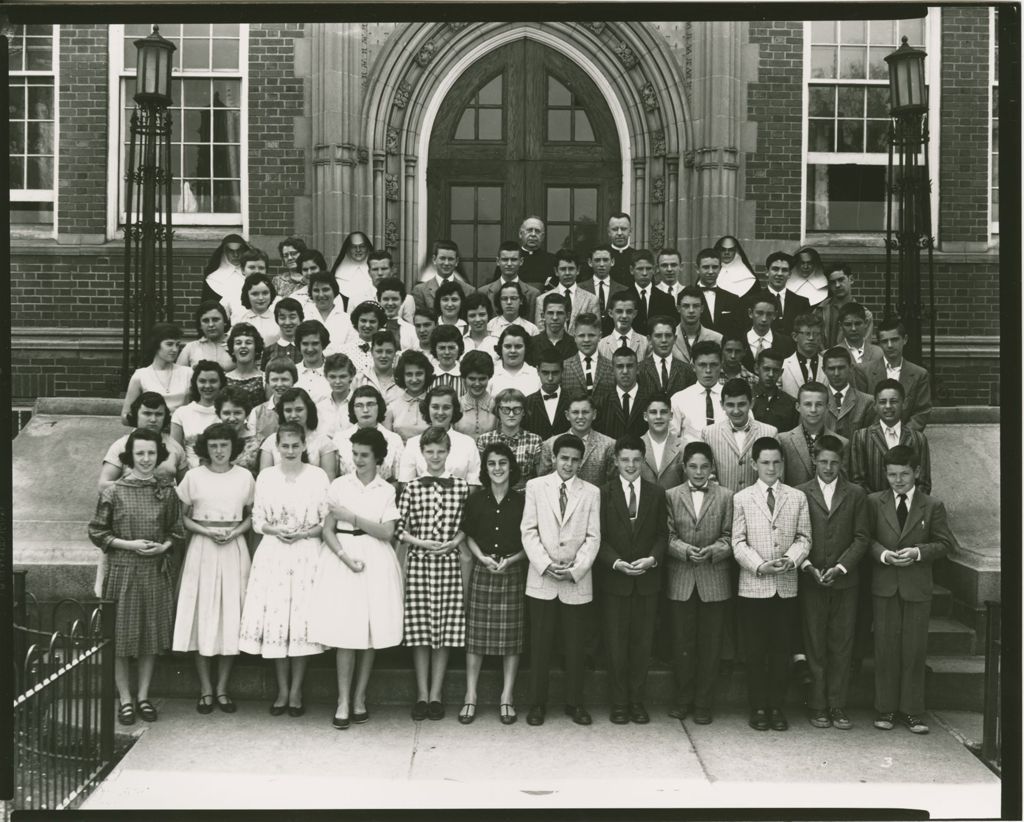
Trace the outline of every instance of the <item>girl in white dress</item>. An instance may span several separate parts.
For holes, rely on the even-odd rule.
[[[193,372],[191,382],[191,391],[194,401],[174,411],[171,418],[171,437],[180,445],[184,447],[190,469],[200,465],[195,449],[196,438],[211,424],[217,421],[215,405],[216,393],[228,384],[225,373],[217,362],[207,361],[200,361]]]
[[[318,430],[319,420],[316,406],[306,391],[300,388],[291,388],[284,392],[277,407],[279,425],[289,421],[303,426],[306,461],[324,470],[330,481],[337,477],[338,473],[336,447],[333,441]],[[281,456],[275,436],[271,435],[266,438],[261,446],[260,471],[272,465],[280,464]]]
[[[230,324],[226,308],[218,301],[210,300],[200,304],[196,313],[196,328],[200,337],[184,345],[177,358],[177,364],[181,366],[194,367],[200,360],[212,360],[218,362],[227,373],[236,367],[227,349],[227,331]]]
[[[187,402],[192,374],[191,367],[176,365],[180,347],[181,329],[176,324],[158,323],[150,330],[144,355],[144,360],[152,363],[133,372],[127,387],[121,413],[121,422],[128,426],[128,415],[132,405],[138,396],[145,391],[152,391],[161,395],[172,413]]]
[[[400,437],[383,426],[385,411],[382,397],[378,390],[372,386],[360,386],[351,393],[348,405],[350,422],[356,427],[349,427],[335,434],[333,440],[338,452],[339,475],[351,474],[356,471],[352,448],[352,438],[356,431],[366,429],[379,431],[384,438],[387,446],[386,454],[382,459],[377,470],[381,477],[387,481],[395,481],[404,445]]]
[[[367,721],[366,692],[376,649],[400,645],[403,628],[403,595],[400,566],[391,542],[399,515],[393,486],[377,472],[389,449],[382,433],[374,428],[361,428],[352,433],[352,460],[356,470],[333,481],[327,496],[329,509],[324,524],[323,541],[316,573],[309,622],[309,636],[318,643],[336,648],[338,700],[333,726],[341,730]],[[356,683],[350,700],[354,672]]]
[[[278,693],[270,708],[271,715],[301,716],[304,712],[302,689],[308,657],[325,649],[309,636],[308,627],[312,590],[324,518],[327,513],[328,478],[321,468],[301,462],[305,444],[305,431],[300,424],[285,422],[277,430],[276,445],[282,461],[261,472],[256,481],[252,518],[253,529],[263,537],[252,563],[242,616],[239,643],[240,651],[274,659]]]
[[[251,526],[250,516],[255,486],[252,474],[244,468],[231,464],[244,447],[233,425],[219,421],[206,429],[196,441],[196,454],[209,464],[190,469],[176,490],[183,507],[185,529],[192,534],[181,574],[172,649],[179,652],[196,652],[195,661],[201,689],[196,708],[200,714],[210,714],[216,704],[224,713],[235,713],[236,707],[228,693],[228,683],[233,663],[239,652],[239,634],[244,597],[250,569],[250,558],[245,537]],[[216,688],[212,683],[210,658],[220,656]]]

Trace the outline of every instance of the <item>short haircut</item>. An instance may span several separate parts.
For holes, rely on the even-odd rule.
[[[323,369],[324,376],[337,371],[346,371],[354,378],[357,370],[351,359],[345,353],[333,353],[325,358]]]
[[[641,455],[646,455],[646,446],[642,439],[636,435],[627,433],[620,437],[616,440],[613,447],[616,457],[624,450],[632,450],[639,451]]]
[[[399,293],[402,300],[404,300],[407,294],[407,290],[405,284],[400,278],[390,276],[381,279],[377,284],[376,291],[379,300],[386,291],[393,291]]]
[[[385,312],[377,302],[368,300],[360,303],[350,310],[350,319],[353,326],[356,326],[360,317],[365,314],[370,313],[374,314],[378,321],[379,327],[383,328],[387,322],[387,318]]]
[[[248,292],[252,288],[257,284],[262,283],[266,285],[270,292],[270,300],[273,301],[277,296],[277,291],[269,274],[265,273],[255,273],[247,276],[244,281],[241,292],[241,303],[246,309],[251,309],[252,307]]]
[[[502,282],[495,291],[493,297],[493,305],[496,314],[502,314],[501,301],[502,292],[508,289],[514,289],[519,297],[520,303],[520,315],[525,310],[527,301],[523,290],[518,282]]]
[[[339,296],[340,290],[335,276],[328,271],[322,269],[309,277],[307,288],[307,295],[312,299],[313,286],[319,284],[325,284],[330,287],[335,297]]]
[[[520,482],[522,475],[522,470],[510,447],[502,442],[493,442],[485,446],[481,455],[481,463],[480,480],[483,487],[489,489],[492,481],[486,469],[488,458],[492,455],[497,455],[506,458],[509,463],[509,487],[514,487]]]
[[[739,343],[745,350],[747,345],[745,336],[739,334],[734,332],[728,332],[723,335],[720,341],[720,345],[724,351],[726,344],[731,343]]]
[[[680,251],[675,248],[667,247],[659,250],[656,256],[659,261],[661,257],[671,256],[675,256],[681,261],[682,259]]]
[[[677,304],[685,297],[694,298],[702,302],[703,298],[700,288],[694,285],[684,286],[676,297]]]
[[[275,321],[280,322],[280,316],[281,312],[286,311],[296,312],[299,318],[300,322],[305,319],[304,310],[301,303],[297,300],[289,296],[281,299],[274,307],[274,315]]]
[[[306,420],[305,427],[311,431],[318,429],[319,420],[316,405],[305,389],[293,386],[283,393],[276,409],[279,425],[285,423],[284,406],[288,403],[298,400],[302,401],[306,410]]]
[[[704,248],[699,251],[695,257],[695,262],[698,267],[703,259],[711,258],[721,262],[721,256],[719,251],[713,248]]]
[[[595,400],[592,395],[585,390],[581,388],[572,393],[567,396],[566,406],[567,408],[573,404],[579,402],[586,402],[590,405],[592,409],[596,408]]]
[[[770,305],[774,311],[778,312],[778,307],[774,298],[766,288],[757,288],[750,293],[745,302],[745,307],[752,311],[757,305],[762,303]]]
[[[472,350],[464,354],[460,361],[460,372],[463,378],[467,377],[470,374],[479,374],[485,376],[488,380],[492,378],[494,374],[494,360],[492,356],[481,350]]]
[[[605,252],[611,255],[613,252],[612,246],[608,243],[603,243],[592,248],[590,252],[590,257],[593,257],[594,253],[599,252]]]
[[[247,415],[252,410],[251,403],[251,395],[239,385],[229,383],[217,392],[214,401],[215,412],[219,416],[225,404],[230,403],[243,409]]]
[[[500,257],[501,252],[517,252],[521,258],[522,256],[522,249],[519,242],[516,240],[506,240],[501,243],[498,250],[498,256]]]
[[[195,399],[199,397],[198,388],[198,379],[200,374],[204,372],[213,372],[217,374],[220,382],[220,388],[222,388],[227,384],[227,380],[225,372],[223,368],[219,363],[209,360],[200,360],[193,368],[190,381],[191,396]]]
[[[852,267],[847,262],[836,262],[826,266],[823,266],[826,277],[826,280],[832,272],[838,271],[842,271],[845,276],[849,278],[853,277]]]
[[[683,450],[683,458],[684,466],[695,454],[700,454],[706,457],[709,462],[714,462],[714,456],[711,447],[708,443],[701,441],[694,441],[687,444]]]
[[[782,448],[778,440],[773,437],[765,436],[755,440],[752,446],[752,455],[754,460],[757,460],[762,452],[768,450],[775,450],[782,454]]]
[[[267,266],[269,266],[269,256],[262,250],[250,245],[248,249],[243,253],[240,259],[240,267],[244,270],[245,265],[249,262],[261,261]]]
[[[432,246],[431,257],[435,258],[440,250],[449,250],[454,252],[458,257],[459,253],[458,245],[453,241],[449,239],[441,239],[435,241]]]
[[[306,432],[301,424],[294,422],[284,422],[279,424],[275,437],[275,442],[280,443],[283,434],[291,434],[299,437],[302,442],[306,442]]]
[[[555,258],[555,267],[557,268],[559,262],[567,262],[579,268],[579,262],[575,254],[572,250],[563,248],[558,250],[554,256]]]
[[[134,466],[133,446],[137,441],[147,441],[156,443],[157,449],[157,465],[163,463],[169,457],[169,451],[160,434],[151,430],[138,428],[129,435],[125,445],[125,449],[119,456],[119,461],[124,465],[130,468]]]
[[[465,350],[465,344],[463,336],[458,327],[453,325],[437,325],[431,332],[429,342],[430,351],[436,358],[437,354],[437,346],[439,343],[450,342],[456,343],[458,347],[458,356],[461,357]]]
[[[393,256],[387,249],[377,249],[370,252],[367,257],[367,263],[375,261],[382,261],[386,260],[389,264],[393,264]]]
[[[611,214],[608,220],[609,224],[612,219],[625,219],[631,223],[631,218],[629,214],[622,211]]]
[[[286,357],[277,356],[270,359],[267,364],[264,370],[268,378],[271,373],[288,373],[292,376],[293,383],[298,381],[298,374],[295,362]]]
[[[296,260],[296,264],[300,272],[303,263],[307,261],[313,261],[318,267],[320,273],[325,273],[330,274],[326,261],[321,251],[307,247],[301,250]]]
[[[823,434],[816,440],[814,448],[814,456],[817,457],[823,451],[830,451],[835,453],[841,457],[844,452],[844,446],[842,441],[837,436],[830,434]]]
[[[838,314],[840,322],[848,316],[853,315],[858,317],[866,322],[867,320],[867,311],[865,307],[858,303],[851,301],[840,307]]]
[[[200,337],[203,338],[203,332],[201,320],[204,315],[212,311],[219,312],[226,326],[230,323],[227,312],[222,303],[218,300],[207,300],[200,303],[196,311],[195,318],[195,324],[196,330]]]
[[[637,354],[635,350],[627,346],[621,346],[613,351],[611,359],[614,363],[615,358],[628,357],[637,362]]]
[[[901,401],[905,401],[906,397],[906,389],[898,380],[890,378],[886,378],[877,383],[874,388],[874,397],[877,399],[880,393],[885,390],[893,390],[897,392]]]
[[[823,323],[821,317],[813,313],[806,313],[797,316],[794,320],[793,325],[793,330],[796,331],[800,329],[804,329],[823,328]]]
[[[878,329],[879,332],[896,330],[901,337],[907,337],[907,332],[905,324],[902,318],[897,315],[890,315],[883,320]]]
[[[197,438],[194,448],[196,455],[202,459],[209,460],[208,442],[215,440],[228,440],[231,444],[231,455],[229,459],[233,460],[240,455],[244,447],[244,443],[238,434],[234,426],[223,422],[216,422],[207,427]]]
[[[582,326],[599,329],[601,328],[601,321],[597,314],[592,312],[584,312],[576,316],[575,325],[575,330],[578,331]]]
[[[391,345],[397,350],[399,345],[391,331],[385,328],[381,328],[372,335],[370,343],[372,348],[382,345]]]
[[[630,257],[630,267],[635,266],[638,262],[643,261],[649,262],[652,266],[655,265],[655,261],[653,253],[647,249],[638,249],[633,251]]]
[[[320,320],[308,319],[302,321],[298,326],[295,333],[295,341],[300,344],[303,338],[314,335],[318,337],[323,347],[326,347],[330,342],[330,335],[328,330]]]
[[[434,374],[434,368],[427,356],[421,350],[409,349],[400,354],[398,361],[394,370],[394,381],[403,390],[407,388],[405,380],[405,368],[412,366],[419,366],[425,373],[425,387],[429,388]]]
[[[245,322],[241,322],[232,326],[228,336],[227,345],[228,352],[234,362],[235,359],[234,350],[236,338],[246,336],[253,338],[254,354],[254,362],[260,362],[264,351],[264,341],[262,335],[256,327],[249,323]]]
[[[848,349],[842,346],[833,346],[823,353],[823,362],[826,362],[830,359],[840,359],[849,365],[852,364],[852,358]]]
[[[543,301],[543,311],[546,311],[549,306],[556,304],[562,306],[568,315],[569,310],[569,303],[565,295],[558,292],[552,292],[544,296]]]
[[[419,404],[422,419],[430,425],[432,425],[429,415],[429,408],[431,400],[437,397],[447,396],[451,398],[453,408],[452,412],[451,425],[453,426],[460,421],[463,415],[458,395],[454,387],[450,385],[435,385],[429,389]]]
[[[667,325],[675,332],[676,324],[671,317],[661,314],[649,318],[647,322],[648,330],[649,334],[654,333],[654,330],[657,325]]]
[[[666,393],[657,393],[650,396],[644,405],[644,411],[649,410],[650,406],[655,403],[663,403],[666,407],[671,408],[671,399]]]
[[[780,350],[772,348],[765,348],[756,356],[756,365],[760,365],[764,360],[768,359],[781,364],[785,361],[786,358]]]
[[[784,261],[791,270],[793,267],[793,259],[789,254],[783,251],[775,251],[768,255],[765,260],[765,265],[766,269],[770,268],[773,263],[777,261]]]
[[[291,247],[300,253],[306,250],[307,246],[304,240],[298,237],[290,236],[279,242],[277,248],[278,246],[279,255],[283,256],[283,249],[286,247]]]
[[[577,451],[581,457],[585,454],[585,448],[584,444],[580,438],[574,434],[566,432],[560,435],[555,439],[552,448],[552,454],[555,458],[563,448],[570,448]]]
[[[181,329],[177,324],[161,322],[153,325],[146,336],[146,343],[144,353],[144,359],[148,364],[153,360],[159,347],[164,341],[169,340],[179,341],[182,335]]]
[[[823,395],[827,399],[830,394],[829,389],[822,383],[818,381],[807,381],[800,386],[797,393],[797,397],[798,403],[803,393],[815,393]]]
[[[430,308],[425,306],[421,307],[417,306],[414,310],[413,317],[415,323],[415,318],[418,316],[428,319],[433,323],[437,324],[437,314]]]
[[[494,308],[486,294],[478,292],[474,292],[464,299],[463,308],[463,315],[474,309],[483,308],[487,311],[488,320],[494,316]]]
[[[386,408],[384,399],[380,392],[375,386],[369,385],[362,385],[352,391],[348,400],[348,408],[349,422],[356,424],[355,407],[356,400],[364,398],[371,398],[377,403],[377,423],[380,424],[384,420],[386,413]]]
[[[730,378],[723,386],[721,394],[723,403],[727,397],[738,397],[743,396],[752,402],[753,398],[752,390],[748,381],[742,377]]]
[[[693,345],[691,352],[691,360],[695,363],[700,356],[711,355],[716,355],[721,362],[722,356],[722,349],[718,342],[711,340],[701,340]]]
[[[370,447],[377,465],[382,464],[388,452],[388,445],[385,436],[376,428],[357,428],[349,438],[352,445],[361,445]]]
[[[635,310],[638,309],[638,305],[639,299],[638,295],[627,289],[615,292],[607,299],[607,310],[610,312],[617,303],[627,302],[632,303]]]
[[[521,404],[525,407],[526,401],[525,395],[517,388],[510,387],[501,390],[493,398],[495,411],[502,402],[517,402]]]
[[[450,451],[451,447],[451,440],[448,431],[439,426],[429,425],[420,436],[420,450],[423,451],[427,446],[436,444],[443,445]]]
[[[552,365],[557,364],[560,368],[564,368],[564,361],[560,353],[554,348],[548,348],[542,351],[538,359],[537,366],[544,365]]]
[[[525,346],[529,347],[530,335],[520,326],[514,323],[505,327],[500,334],[496,347],[496,353],[500,354],[505,341],[509,337],[517,337],[522,339]]]
[[[129,425],[134,428],[138,426],[138,414],[141,407],[145,407],[154,410],[158,408],[162,408],[164,415],[162,430],[166,430],[169,428],[171,413],[167,405],[165,398],[159,393],[151,391],[144,391],[136,397],[131,404],[126,418]]]
[[[910,446],[902,445],[896,445],[886,451],[883,457],[883,465],[887,467],[892,465],[899,466],[908,466],[913,469],[917,469],[920,464],[920,460],[918,456]]]

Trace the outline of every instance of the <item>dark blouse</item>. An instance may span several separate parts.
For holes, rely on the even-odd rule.
[[[489,489],[482,488],[473,492],[466,501],[462,523],[462,530],[475,541],[483,553],[497,557],[511,556],[522,550],[521,525],[525,507],[525,497],[523,492],[518,490],[510,490],[499,505]]]

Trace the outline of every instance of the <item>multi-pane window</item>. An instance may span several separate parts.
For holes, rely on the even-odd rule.
[[[598,191],[597,187],[567,187],[549,186],[546,190],[546,217],[548,250],[554,253],[563,248],[575,250],[580,257],[588,256],[593,247],[598,244],[597,215]]]
[[[999,235],[999,83],[998,62],[999,58],[998,49],[998,9],[990,9],[991,76],[991,143],[990,212],[991,234]]]
[[[174,44],[171,117],[172,208],[176,222],[183,224],[241,224],[246,171],[245,156],[245,95],[246,43],[244,26],[237,24],[161,24],[159,33]],[[132,24],[115,33],[116,45],[120,47],[120,166],[118,174],[119,214],[124,212],[124,167],[131,137],[130,120],[134,107],[136,52],[134,41],[147,36],[152,29],[148,25]]]
[[[502,209],[502,187],[498,185],[468,185],[450,186],[450,223],[451,239],[458,245],[462,268],[472,283],[481,284],[493,278],[496,258],[501,241]]]
[[[12,224],[52,226],[55,190],[57,122],[56,114],[57,28],[49,25],[16,26],[9,40],[9,165],[10,215]]]
[[[548,74],[547,81],[546,131],[546,141],[551,142],[594,142],[595,138],[591,123],[580,99],[563,84]]]
[[[501,140],[503,136],[503,78],[500,74],[479,89],[464,110],[456,127],[454,136],[456,140]]]
[[[888,67],[884,58],[896,49],[905,35],[910,45],[924,49],[927,35],[926,19],[905,20],[815,21],[808,23],[807,108],[806,227],[808,232],[875,232],[883,230],[885,222],[889,111]]]

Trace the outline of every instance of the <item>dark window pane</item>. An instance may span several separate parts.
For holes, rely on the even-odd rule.
[[[890,47],[896,46],[895,21],[891,20],[872,20],[870,23],[870,40],[873,44]]]
[[[589,119],[585,111],[577,109],[573,112],[575,120],[575,140],[579,142],[593,142],[595,138]]]
[[[125,24],[124,28],[125,36],[134,39],[148,36],[153,28],[148,24]],[[162,25],[160,32],[162,36],[167,37],[168,35],[167,27]]]
[[[477,228],[477,244],[476,257],[492,258],[497,256],[499,247],[501,242],[501,227],[498,225],[479,225]]]
[[[880,87],[869,87],[867,90],[866,113],[866,117],[888,117],[889,113],[889,89],[887,85]]]
[[[885,214],[886,166],[866,166],[850,164],[846,165],[812,165],[808,167],[808,186],[807,223],[809,231],[880,231],[884,228]]]
[[[863,145],[863,120],[838,120],[838,128],[837,151],[842,152],[860,152],[864,150]]]
[[[851,79],[861,79],[865,78],[866,49],[862,47],[852,46],[844,46],[840,48],[840,77]]]
[[[184,95],[183,105],[189,107],[208,107],[210,104],[210,81],[206,79],[182,80]]]
[[[811,25],[811,42],[815,44],[823,43],[828,44],[836,42],[836,25],[835,21],[813,21]]]
[[[222,70],[226,69],[237,70],[239,66],[239,40],[218,39],[213,41],[212,50],[212,68],[215,70]]]
[[[470,224],[453,224],[451,227],[451,238],[457,245],[460,251],[460,256],[471,258],[476,256],[474,248],[474,226]]]
[[[179,79],[172,79],[171,84],[172,101],[179,103],[183,101],[182,81]],[[135,92],[134,79],[131,79],[132,86],[131,89],[131,93],[133,96]]]
[[[213,93],[213,104],[215,107],[240,108],[240,80],[214,80],[210,83]]]
[[[239,178],[241,169],[240,164],[240,145],[220,145],[214,144],[213,149],[213,168],[212,173],[214,177],[225,178]]]
[[[811,78],[836,78],[836,48],[831,46],[812,46],[811,51]]]
[[[220,24],[214,23],[212,26],[212,35],[215,37],[239,37],[240,33],[240,28],[238,24]]]
[[[230,213],[241,211],[240,202],[240,183],[237,181],[214,181],[213,187],[214,193],[214,211]]]
[[[832,86],[811,86],[809,89],[809,115],[812,117],[833,117],[835,113],[835,88]]]
[[[26,188],[33,189],[49,189],[53,187],[53,161],[51,157],[29,157],[27,161]]]
[[[567,222],[570,218],[570,189],[549,187],[547,190],[547,209],[546,218],[547,222]]]
[[[841,118],[844,117],[862,117],[864,113],[864,88],[857,86],[840,86],[837,90],[837,116]]]
[[[484,105],[500,105],[502,102],[502,76],[498,75],[480,89],[478,99],[479,104]]]
[[[463,113],[456,128],[454,137],[458,140],[471,140],[475,139],[474,124],[474,115],[475,109],[471,108],[467,108]]]
[[[48,71],[52,69],[52,43],[51,39],[36,38],[26,38],[27,49],[26,50],[26,70],[41,71]]]
[[[24,53],[23,44],[23,39],[19,37],[14,37],[9,44],[9,58],[8,67],[10,71],[20,71],[24,69],[23,62]]]
[[[904,36],[908,36],[909,45],[920,47],[924,45],[925,22],[923,18],[901,21],[899,26],[900,32],[900,37]]]
[[[182,28],[182,35],[189,37],[209,37],[210,33],[210,24],[205,23],[203,24],[184,24]]]
[[[597,189],[591,188],[579,188],[574,190],[573,217],[575,222],[588,219],[596,221]]]
[[[214,122],[214,134],[213,138],[215,142],[224,142],[235,143],[240,141],[241,128],[240,123],[240,111],[229,109],[215,109],[213,114]]]
[[[992,99],[992,116],[997,119],[999,115],[999,91],[998,87],[993,88]]]
[[[172,176],[176,178],[181,177],[181,146],[179,145],[172,144],[171,149],[171,158]]]
[[[125,38],[123,42],[123,67],[127,70],[135,69],[137,65],[137,51],[134,42],[135,38]]]
[[[24,162],[22,158],[18,157],[9,157],[9,189],[24,189]]]
[[[211,212],[211,200],[210,181],[192,179],[183,181],[183,192],[182,196],[183,210],[187,212]]]
[[[999,208],[998,197],[994,196],[991,211],[992,215],[992,221],[998,223],[999,221]],[[998,194],[998,192],[994,192],[994,195]]]
[[[184,110],[183,115],[183,133],[187,142],[210,142],[210,128],[209,111],[203,110]]]
[[[478,109],[478,139],[483,140],[500,140],[502,136],[502,109]]]
[[[189,176],[208,176],[210,172],[209,165],[209,145],[190,145],[186,144],[183,148],[185,174]]]
[[[53,120],[53,87],[48,79],[45,85],[34,82],[28,86],[28,119]]]
[[[169,39],[180,38],[182,34],[182,25],[178,23],[159,23],[159,33],[164,37]],[[147,36],[152,29],[147,25],[141,35]]]
[[[869,64],[868,75],[869,79],[888,80],[888,66],[884,58],[893,51],[892,47],[887,46],[885,47],[871,47],[869,50]]]
[[[571,141],[571,136],[570,130],[571,126],[571,112],[568,110],[549,110],[547,113],[547,122],[548,126],[547,135],[547,141]]]
[[[210,68],[210,59],[209,52],[210,44],[208,39],[187,39],[183,41],[182,50],[183,70],[201,70]]]
[[[548,79],[548,106],[568,106],[572,104],[571,94],[565,86],[549,74]]]
[[[14,120],[25,119],[25,94],[26,94],[24,85],[16,82],[12,82],[9,89],[9,119]]]
[[[846,20],[841,22],[840,37],[841,44],[866,44],[867,26],[866,21]]]
[[[173,112],[171,120],[171,141],[179,143],[181,142],[182,125],[182,115],[180,111],[176,112]]]
[[[49,122],[28,122],[28,154],[53,155],[53,124]],[[18,124],[18,130],[20,130],[20,124]]]
[[[808,151],[816,151],[829,152],[834,151],[834,139],[835,133],[833,120],[811,120],[809,124],[808,147]]]
[[[10,207],[10,223],[17,225],[53,225],[53,204],[49,202],[11,202]]]
[[[25,34],[29,36],[45,37],[52,38],[53,34],[53,29],[51,25],[33,24],[24,26]]]
[[[23,121],[9,124],[9,153],[12,155],[25,154],[25,129]]]
[[[451,201],[450,212],[450,220],[457,221],[471,220],[475,219],[475,188],[470,186],[452,186],[450,196]]]
[[[866,151],[871,152],[881,152],[883,153],[888,151],[888,133],[889,125],[888,121],[881,121],[867,120],[867,142]]]
[[[501,188],[493,186],[485,186],[477,189],[477,219],[483,221],[500,221],[501,217]]]
[[[998,121],[994,121],[992,125],[992,151],[997,152],[999,148],[999,125]]]

